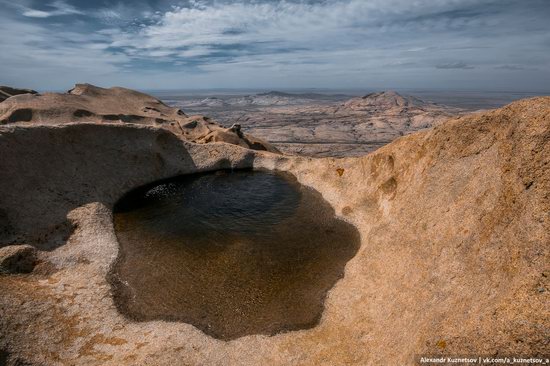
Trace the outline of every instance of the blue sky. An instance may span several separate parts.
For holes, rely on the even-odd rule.
[[[0,0],[0,84],[40,89],[68,89],[76,82],[88,82],[104,86],[118,85],[141,89],[254,88],[417,88],[527,91],[549,91],[550,84],[550,0],[305,0],[267,1],[209,0],[168,1],[164,0],[110,1],[70,0]]]

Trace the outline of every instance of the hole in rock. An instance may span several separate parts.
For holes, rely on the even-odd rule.
[[[232,172],[221,171],[210,173],[177,177],[134,190],[120,200],[114,208],[114,224],[120,247],[119,256],[110,275],[115,301],[120,312],[135,321],[164,320],[187,322],[218,339],[229,340],[252,334],[269,334],[313,327],[320,319],[326,294],[343,275],[346,262],[356,254],[360,243],[359,233],[354,226],[335,218],[333,209],[317,192],[301,185],[290,174],[261,171],[240,170]]]

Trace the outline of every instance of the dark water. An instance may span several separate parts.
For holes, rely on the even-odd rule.
[[[140,321],[160,319],[188,322],[213,337],[227,340],[251,334],[274,334],[278,332],[313,327],[321,317],[325,295],[343,275],[345,263],[355,255],[359,247],[359,234],[353,226],[335,218],[333,210],[317,192],[302,186],[290,175],[270,172],[236,171],[187,176],[176,178],[134,191],[122,199],[115,207],[114,222],[120,248],[119,258],[111,275],[116,303],[120,311],[132,319]]]

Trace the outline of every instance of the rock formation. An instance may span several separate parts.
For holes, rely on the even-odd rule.
[[[430,129],[404,136],[366,156],[340,159],[286,156],[224,143],[196,144],[160,124],[105,123],[100,115],[120,113],[120,108],[102,111],[84,103],[97,123],[44,124],[18,123],[0,126],[0,218],[0,244],[30,244],[37,249],[38,266],[28,275],[0,275],[0,357],[9,361],[37,365],[200,365],[356,365],[413,364],[417,355],[509,355],[542,356],[547,354],[550,335],[548,307],[550,267],[550,97],[519,101],[498,110],[456,118]],[[340,216],[356,226],[361,235],[361,246],[356,256],[347,263],[344,277],[329,292],[320,324],[311,329],[277,334],[273,336],[251,335],[227,342],[211,338],[189,324],[165,321],[135,322],[117,313],[106,277],[117,255],[118,246],[112,223],[112,205],[132,188],[168,177],[223,168],[247,168],[284,170],[296,176],[298,180],[320,192]],[[71,93],[59,100],[57,95],[44,96],[58,101],[79,96]],[[31,105],[34,97],[18,96]],[[60,109],[66,116],[75,109]]]
[[[36,91],[28,89],[19,89],[6,86],[0,86],[0,102],[1,102],[11,97],[16,95],[27,94],[38,94]]]
[[[166,129],[192,142],[204,142],[210,140],[206,137],[212,134],[223,137],[225,142],[239,145],[243,147],[276,152],[277,150],[269,144],[253,137],[240,137],[232,133],[209,118],[201,116],[187,116],[180,109],[170,107],[153,97],[133,90],[117,87],[106,89],[87,84],[79,84],[66,93],[23,94],[0,103],[0,124],[14,123],[55,124],[77,122],[114,123],[130,123],[161,127]]]

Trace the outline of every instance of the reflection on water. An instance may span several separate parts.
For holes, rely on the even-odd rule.
[[[140,321],[160,319],[188,322],[213,337],[227,340],[250,334],[272,334],[282,331],[313,327],[320,318],[326,293],[342,275],[346,262],[354,256],[359,246],[359,234],[353,226],[335,218],[333,209],[314,191],[302,186],[288,174],[252,171],[212,173],[180,177],[136,190],[122,199],[115,207],[114,222],[120,248],[119,258],[110,276],[118,309],[132,319]]]

